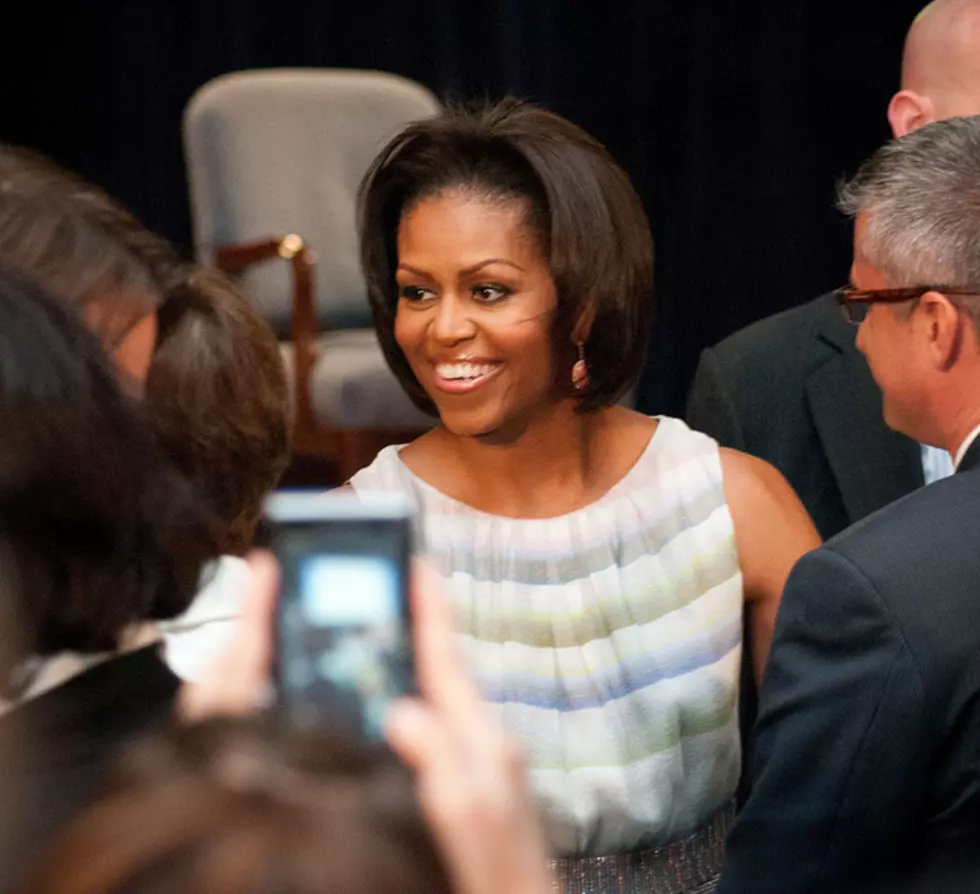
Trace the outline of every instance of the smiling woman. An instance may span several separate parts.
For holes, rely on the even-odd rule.
[[[456,210],[438,215],[421,214],[423,226],[441,243],[444,236],[470,240],[468,258],[455,257],[456,273],[470,276],[469,287],[483,287],[483,298],[508,298],[508,282],[494,280],[509,266],[511,276],[544,268],[552,291],[547,330],[555,358],[568,372],[578,355],[572,342],[580,342],[603,363],[595,365],[589,386],[576,395],[581,410],[613,404],[635,381],[643,363],[652,310],[652,238],[642,206],[627,178],[599,143],[571,122],[536,107],[511,100],[474,110],[449,109],[439,117],[411,126],[390,143],[375,162],[362,185],[361,208],[362,260],[383,348],[411,397],[422,409],[434,410],[431,397],[414,377],[410,364],[395,341],[394,317],[401,308],[399,288],[425,286],[423,293],[435,298],[434,282],[411,282],[394,274],[400,265],[412,266],[412,259],[403,256],[400,241],[414,238],[403,226],[425,200],[452,198]],[[416,227],[415,261],[426,264],[438,259],[427,258]],[[488,226],[506,230],[492,242],[483,241]],[[472,228],[480,216],[491,222],[480,232]],[[492,260],[509,262],[488,271]],[[570,382],[566,376],[561,383],[567,395]],[[515,250],[531,267],[524,270]],[[445,274],[446,269],[419,272]]]
[[[771,466],[719,448],[675,419],[647,417],[615,405],[640,373],[652,308],[652,238],[643,210],[625,174],[598,142],[570,122],[534,106],[508,101],[494,106],[451,110],[409,127],[385,148],[370,170],[361,191],[362,258],[378,333],[389,363],[416,404],[439,417],[441,425],[407,446],[387,448],[350,482],[355,491],[390,490],[408,494],[422,509],[424,545],[446,579],[462,639],[483,693],[527,750],[531,778],[554,850],[557,889],[662,893],[708,891],[714,886],[740,768],[737,704],[744,602],[750,603],[751,637],[761,673],[785,576],[799,554],[817,544],[816,533],[794,494]]]

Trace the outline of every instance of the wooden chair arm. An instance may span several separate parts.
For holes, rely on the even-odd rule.
[[[293,296],[290,333],[294,351],[294,369],[296,393],[296,429],[308,433],[316,429],[310,393],[310,378],[317,355],[316,340],[317,329],[315,291],[315,256],[298,234],[292,233],[283,236],[266,238],[246,243],[216,246],[214,253],[215,265],[220,269],[231,274],[240,273],[252,265],[278,257],[289,262],[291,266]]]

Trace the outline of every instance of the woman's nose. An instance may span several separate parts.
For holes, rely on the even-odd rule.
[[[437,305],[430,329],[431,336],[442,343],[454,344],[472,337],[475,333],[476,327],[472,318],[471,309],[466,301],[458,295],[447,293],[440,298]]]

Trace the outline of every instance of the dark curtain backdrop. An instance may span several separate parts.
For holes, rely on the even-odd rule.
[[[230,70],[275,66],[335,66],[385,69],[418,80],[443,97],[522,95],[568,116],[603,140],[632,177],[650,215],[657,245],[656,296],[658,315],[638,399],[643,410],[680,414],[699,350],[754,320],[807,299],[847,279],[850,227],[832,208],[834,184],[888,137],[885,107],[897,85],[903,35],[922,0],[534,0],[265,0],[93,0],[61,7],[38,2],[6,20],[0,139],[34,147],[91,178],[131,206],[148,224],[186,248],[191,241],[180,134],[181,113],[192,92],[210,78]]]

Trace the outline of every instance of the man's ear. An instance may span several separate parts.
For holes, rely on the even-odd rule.
[[[920,299],[920,305],[917,311],[922,334],[926,340],[927,348],[934,367],[943,370],[948,370],[955,364],[963,349],[964,338],[967,334],[964,326],[965,316],[943,293],[931,291],[924,294]]]
[[[889,103],[887,116],[893,133],[896,138],[900,138],[930,122],[935,120],[933,103],[928,97],[911,90],[903,89],[894,95]]]

